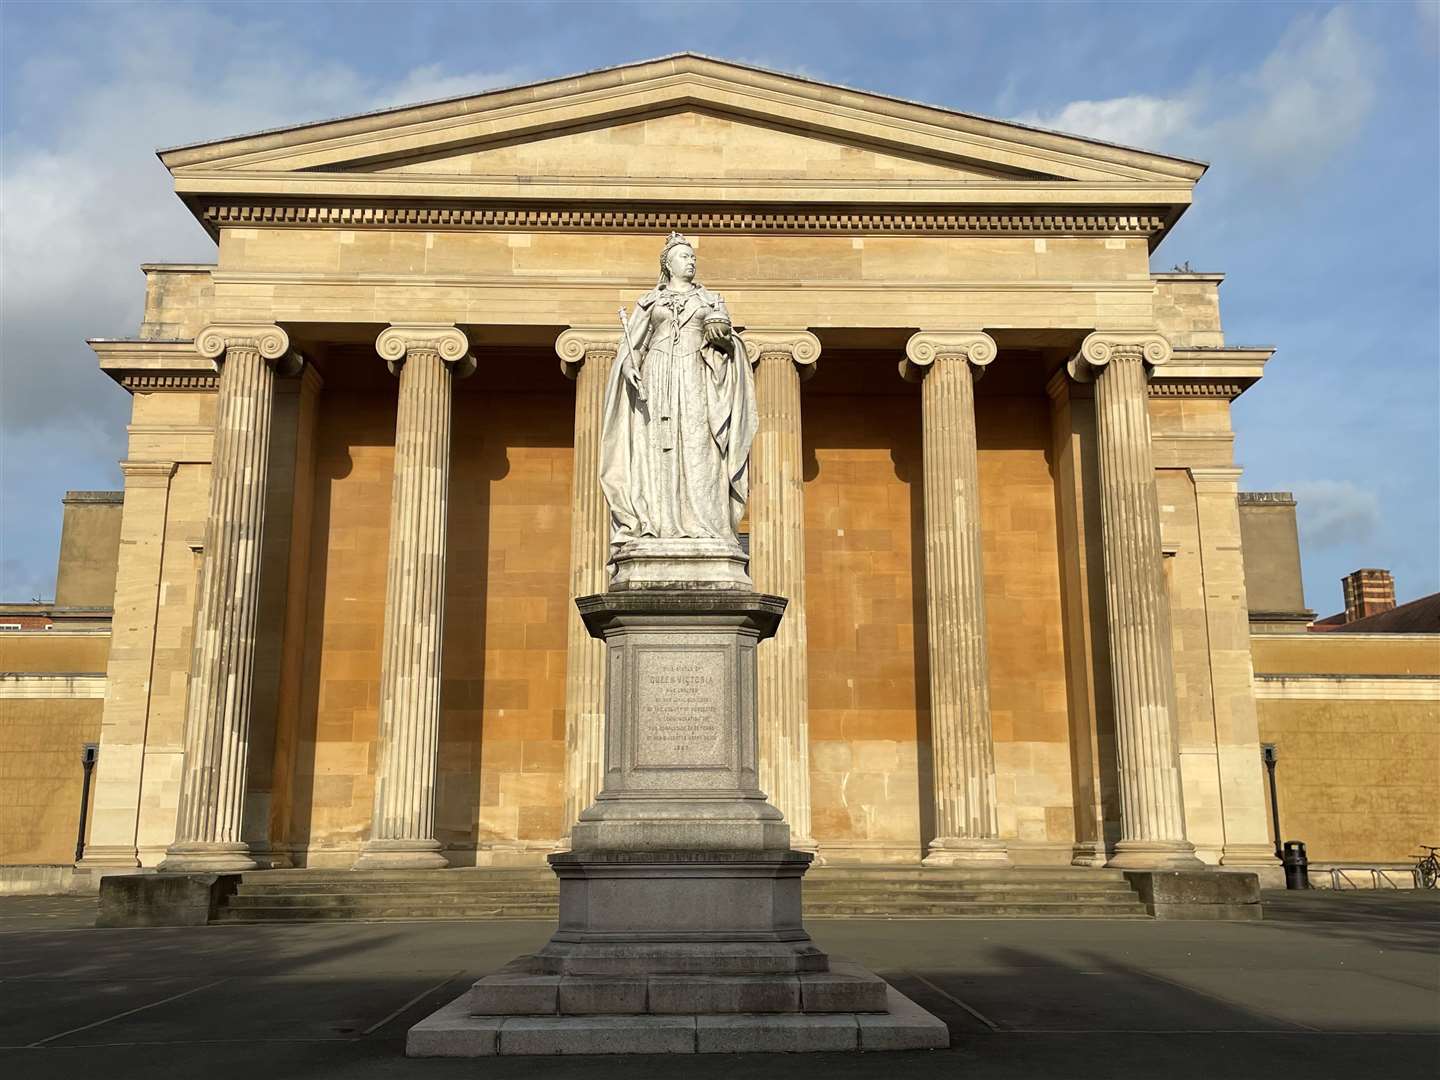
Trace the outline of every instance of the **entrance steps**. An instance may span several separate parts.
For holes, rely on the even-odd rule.
[[[548,868],[483,868],[436,870],[382,870],[360,871],[304,869],[254,871],[243,874],[236,892],[224,900],[213,921],[223,923],[399,920],[556,919],[558,907],[558,881]],[[804,906],[806,918],[1148,918],[1145,906],[1120,871],[1064,867],[988,870],[905,866],[830,866],[813,869],[804,880]]]

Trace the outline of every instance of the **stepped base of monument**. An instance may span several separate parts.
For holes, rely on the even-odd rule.
[[[538,957],[521,957],[500,971],[478,981],[471,990],[409,1030],[406,1053],[412,1057],[465,1057],[556,1054],[865,1051],[941,1048],[949,1044],[947,1025],[865,969],[836,960],[826,970],[788,975],[725,975],[663,972],[627,977],[546,974]]]

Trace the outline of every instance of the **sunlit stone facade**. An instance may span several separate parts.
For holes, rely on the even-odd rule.
[[[1204,166],[685,55],[532,86],[163,152],[179,194],[219,245],[215,265],[147,266],[145,318],[134,339],[94,341],[102,369],[133,393],[121,551],[88,867],[92,868],[528,864],[557,849],[599,782],[604,673],[572,598],[604,586],[607,523],[595,476],[601,391],[619,332],[616,310],[653,284],[660,241],[673,228],[694,238],[703,283],[724,295],[756,365],[760,415],[747,529],[756,584],[791,598],[782,638],[761,648],[761,781],[791,821],[796,842],[828,862],[1271,866],[1239,536],[1230,402],[1260,377],[1270,350],[1225,346],[1214,275],[1151,273],[1150,254],[1188,204]]]

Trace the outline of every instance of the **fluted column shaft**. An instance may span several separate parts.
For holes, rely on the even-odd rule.
[[[926,586],[931,700],[930,704],[936,833],[924,862],[929,865],[1007,865],[1007,849],[999,837],[994,753],[990,713],[974,383],[997,352],[993,340],[981,333],[916,334],[909,342],[903,372],[909,378],[921,378],[925,517]]]
[[[196,613],[184,736],[184,758],[175,837],[161,866],[168,871],[241,870],[255,867],[241,835],[247,761],[264,520],[276,362],[290,356],[288,336],[275,325],[238,325],[206,328],[197,339],[197,351],[220,362],[220,370],[205,545]]]
[[[813,372],[821,345],[809,332],[747,331],[743,336],[755,370],[758,427],[751,449],[750,528],[750,573],[758,591],[787,597],[786,613],[769,648],[757,651],[758,765],[759,784],[790,825],[792,848],[816,851],[812,835],[809,768],[807,632],[805,594],[805,529],[800,382]]]
[[[452,384],[458,361],[470,366],[467,339],[453,327],[393,327],[381,334],[376,348],[399,377],[399,387],[381,671],[378,760],[371,835],[355,865],[359,868],[424,868],[446,866],[435,832],[436,777],[440,719]]]
[[[1121,837],[1109,865],[1142,868],[1198,864],[1186,836],[1176,725],[1176,696],[1168,590],[1165,578],[1146,391],[1149,366],[1168,360],[1169,344],[1157,335],[1095,334],[1088,338],[1069,367],[1074,377],[1094,380],[1103,546],[1121,806]]]
[[[619,336],[613,331],[570,330],[562,334],[556,344],[563,372],[575,381],[574,451],[571,507],[570,590],[572,598],[606,591],[610,528],[609,512],[599,481],[602,414],[608,374],[617,352]],[[606,648],[604,640],[591,637],[572,603],[568,611],[566,679],[566,750],[564,824],[567,832],[582,812],[594,802],[603,782]]]

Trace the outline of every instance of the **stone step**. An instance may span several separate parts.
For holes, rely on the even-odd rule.
[[[807,892],[831,891],[878,892],[886,895],[926,893],[940,891],[962,890],[980,892],[996,890],[1027,892],[1044,892],[1059,889],[1073,889],[1102,892],[1130,893],[1132,889],[1128,882],[1103,880],[1093,881],[1081,878],[1042,882],[1015,880],[980,881],[960,880],[909,882],[886,882],[882,880],[855,880],[813,879],[807,876],[804,887]]]
[[[413,905],[345,908],[260,906],[241,908],[223,907],[215,916],[216,923],[336,921],[553,920],[557,914],[557,906],[483,905]],[[971,903],[938,905],[915,905],[878,910],[864,905],[806,905],[806,918],[910,919],[1011,918],[1149,918],[1143,904],[1039,903]]]
[[[558,905],[558,881],[548,868],[477,868],[363,871],[298,869],[248,872],[242,876],[237,893],[226,900],[215,920],[225,922],[326,921],[344,920],[555,919]],[[1059,867],[988,870],[919,867],[912,865],[887,867],[819,867],[806,876],[804,909],[807,916],[841,918],[1069,918],[1146,917],[1145,909],[1120,871]]]
[[[237,894],[226,902],[236,908],[261,907],[351,907],[362,905],[393,907],[409,904],[429,906],[456,904],[465,906],[524,905],[547,905],[554,907],[559,900],[555,891],[500,895],[481,892],[429,893],[420,894],[402,893],[383,894],[356,892],[343,894],[323,893]]]
[[[344,907],[294,906],[256,906],[234,907],[227,905],[216,913],[214,921],[224,923],[250,922],[361,921],[519,919],[553,921],[557,916],[559,907],[553,902],[547,905],[421,904],[387,905],[356,905]]]
[[[988,903],[1080,902],[1100,904],[1131,904],[1138,901],[1134,892],[1107,892],[1088,890],[1051,890],[1045,891],[998,890],[986,891],[951,891],[922,894],[886,894],[873,892],[855,893],[844,891],[823,892],[819,890],[806,890],[804,902],[807,908],[817,904],[844,904],[854,906],[866,906],[878,911],[908,904],[944,905],[949,904]]]
[[[506,867],[467,867],[433,870],[360,870],[300,868],[248,871],[241,874],[242,882],[248,884],[274,884],[319,882],[336,883],[421,882],[438,880],[469,881],[554,881],[553,872],[547,867],[510,868]]]
[[[435,895],[456,896],[487,895],[506,896],[535,894],[553,896],[558,895],[558,881],[552,875],[549,879],[530,882],[457,882],[449,881],[427,882],[405,882],[395,881],[358,883],[342,882],[240,883],[236,895],[246,896],[317,895]]]
[[[1076,868],[968,869],[906,867],[902,868],[842,867],[814,867],[806,876],[807,884],[813,881],[864,880],[892,883],[952,881],[991,881],[1048,883],[1063,881],[1126,882],[1123,872],[1117,870]]]
[[[867,905],[829,904],[805,904],[806,918],[876,918],[889,919],[912,918],[1055,918],[1084,917],[1088,918],[1149,917],[1144,905],[1137,901],[1130,903],[1056,902],[1031,901],[1007,903],[983,902],[948,904],[893,904],[881,909]]]

